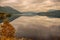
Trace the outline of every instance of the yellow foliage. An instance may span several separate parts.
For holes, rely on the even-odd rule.
[[[14,36],[15,30],[13,26],[7,21],[4,21],[2,25],[2,35],[7,36],[8,37],[9,35],[9,37]]]

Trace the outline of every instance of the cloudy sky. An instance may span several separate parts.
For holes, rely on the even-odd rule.
[[[52,9],[60,9],[60,0],[1,0],[0,3],[1,6],[9,6],[14,8],[20,11],[46,11]]]

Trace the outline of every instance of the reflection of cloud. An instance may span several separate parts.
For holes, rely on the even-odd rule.
[[[21,36],[30,37],[40,37],[38,38],[42,37],[47,38],[51,36],[51,35],[54,36],[60,36],[59,32],[60,33],[59,29],[60,30],[59,26],[60,27],[59,23],[60,25],[60,20],[59,22],[60,19],[59,18],[55,19],[57,18],[51,18],[39,16],[27,17],[23,16],[25,17],[21,16],[23,17],[20,17],[10,23],[12,23],[12,26],[13,24],[16,29],[16,35],[20,37],[20,36],[23,37]]]

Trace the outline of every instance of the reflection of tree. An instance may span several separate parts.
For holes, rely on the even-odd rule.
[[[0,13],[0,19],[4,20],[3,21],[2,23],[4,24],[0,25],[2,29],[1,32],[2,35],[4,36],[8,36],[9,37],[14,36],[15,30],[11,24],[9,23],[8,18],[9,17],[12,15],[5,13]]]

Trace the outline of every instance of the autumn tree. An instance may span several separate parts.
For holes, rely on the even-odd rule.
[[[0,13],[0,19],[4,20],[3,21],[1,25],[2,30],[1,31],[1,35],[3,36],[10,37],[14,36],[15,30],[13,26],[9,23],[8,17],[12,16],[11,15],[7,13]]]

